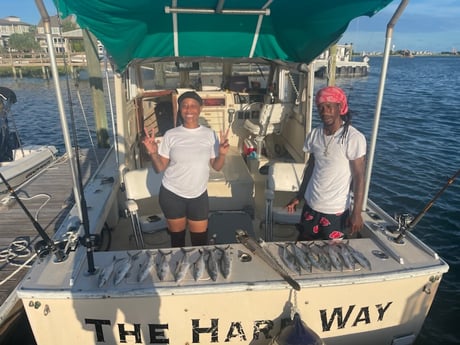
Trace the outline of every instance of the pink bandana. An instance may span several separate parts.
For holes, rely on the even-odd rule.
[[[347,100],[346,96],[344,92],[341,88],[334,86],[329,86],[321,89],[317,92],[316,97],[316,105],[327,102],[332,103],[337,103],[341,104],[340,109],[340,115],[345,115],[348,111],[348,107]]]

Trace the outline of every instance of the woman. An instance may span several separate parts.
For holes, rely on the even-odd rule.
[[[225,134],[221,133],[219,142],[214,131],[198,124],[203,102],[200,96],[195,92],[190,91],[183,94],[178,98],[179,110],[183,121],[182,125],[167,131],[159,145],[155,140],[153,132],[147,133],[143,141],[146,150],[152,161],[154,169],[158,172],[164,171],[159,197],[160,206],[167,220],[168,227],[171,237],[171,247],[185,247],[186,228],[188,225],[192,246],[207,245],[207,233],[209,204],[207,190],[207,185],[209,177],[209,165],[216,171],[221,170],[225,162],[225,156],[229,151],[228,134],[228,128]]]

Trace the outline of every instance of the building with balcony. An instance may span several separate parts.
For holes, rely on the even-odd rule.
[[[4,48],[8,48],[8,44],[9,38],[12,34],[19,34],[30,33],[32,25],[22,22],[20,18],[15,16],[9,16],[0,20],[0,47]]]

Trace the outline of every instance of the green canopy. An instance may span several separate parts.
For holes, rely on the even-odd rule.
[[[62,17],[74,14],[81,28],[86,28],[98,38],[112,57],[118,69],[123,70],[133,59],[175,57],[227,57],[232,58],[255,57],[288,61],[309,63],[333,43],[339,39],[352,19],[361,16],[371,16],[393,0],[221,0],[72,0],[54,0],[57,8]]]

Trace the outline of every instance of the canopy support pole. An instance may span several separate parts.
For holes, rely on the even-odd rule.
[[[73,181],[73,189],[75,202],[84,231],[84,237],[88,267],[88,273],[93,274],[97,271],[94,264],[93,245],[91,235],[89,231],[89,222],[86,201],[84,197],[83,185],[81,179],[81,172],[78,159],[75,156],[71,145],[70,136],[67,124],[66,114],[65,113],[59,81],[59,77],[51,32],[50,18],[44,5],[42,0],[35,0],[44,24],[48,46],[54,83],[56,91],[58,105],[66,150],[68,154]],[[78,147],[76,147],[77,153],[78,151]]]
[[[177,14],[175,11],[172,15],[173,25],[173,30],[174,50],[174,54],[175,56],[179,56],[178,37],[178,27]],[[177,5],[177,0],[173,0],[172,3],[173,7],[176,7]]]
[[[383,57],[380,81],[374,116],[374,122],[369,151],[368,158],[365,180],[363,211],[365,211],[367,207],[368,196],[374,158],[380,118],[383,97],[390,52],[394,26],[405,9],[409,1],[410,0],[402,0],[392,17],[387,25],[385,48]]]
[[[177,8],[177,0],[172,0],[172,6],[164,6],[165,13],[172,14],[173,27],[174,55],[179,57],[178,34],[178,21],[177,14],[210,14],[245,15],[258,15],[258,20],[250,52],[249,57],[253,57],[253,56],[258,40],[263,17],[270,15],[270,11],[269,7],[274,0],[268,0],[262,9],[223,9],[225,0],[219,0],[219,1],[215,9],[197,8]]]
[[[258,17],[258,19],[254,36],[253,41],[250,52],[249,57],[252,58],[254,54],[257,44],[259,36],[260,30],[264,16],[264,14],[260,14]],[[273,1],[274,0],[268,0],[266,4],[264,5],[262,9],[266,10],[270,5]]]
[[[63,134],[64,142],[69,161],[73,182],[73,188],[74,198],[76,202],[78,213],[81,220],[82,218],[82,213],[81,206],[78,201],[80,198],[80,190],[78,187],[77,172],[74,152],[71,143],[69,131],[65,112],[63,99],[59,80],[59,76],[55,54],[54,45],[51,30],[50,18],[44,5],[42,0],[35,0],[37,6],[43,21],[49,54],[50,60],[50,65],[52,72],[53,80],[55,87],[58,106]]]

